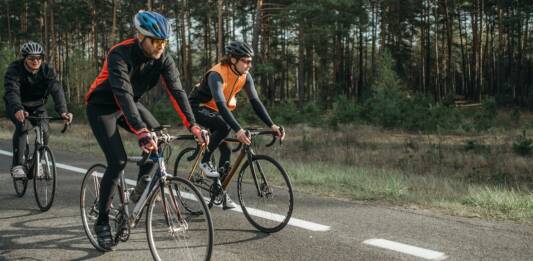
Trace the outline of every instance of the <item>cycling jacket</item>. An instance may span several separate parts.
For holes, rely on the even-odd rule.
[[[145,93],[157,85],[160,79],[164,89],[166,90],[175,109],[178,113],[184,124],[188,128],[195,123],[194,117],[187,99],[186,93],[182,88],[179,78],[179,73],[172,58],[165,51],[160,58],[156,60],[145,56],[141,47],[137,39],[133,38],[124,41],[112,47],[104,63],[102,70],[91,86],[85,97],[86,103],[108,105],[112,104],[116,106],[117,110],[121,110],[125,116],[126,122],[132,132],[136,134],[142,129],[146,128],[146,124],[142,120],[138,110],[135,104],[141,97]]]
[[[45,104],[49,95],[53,97],[56,112],[60,114],[67,112],[67,107],[64,92],[57,78],[57,75],[53,68],[47,64],[43,63],[35,75],[28,71],[24,66],[24,59],[20,59],[11,63],[8,67],[5,74],[4,81],[5,92],[4,97],[5,107],[9,114],[13,114],[20,110],[32,110]]]
[[[219,112],[228,125],[235,131],[241,130],[240,126],[231,112],[236,106],[237,102],[235,97],[241,90],[245,90],[253,109],[263,122],[268,126],[272,126],[273,123],[264,106],[258,96],[252,77],[250,73],[243,75],[238,75],[231,69],[229,65],[225,65],[217,64],[207,72],[202,81],[191,93],[189,97],[189,101],[193,107],[197,107],[202,106]]]

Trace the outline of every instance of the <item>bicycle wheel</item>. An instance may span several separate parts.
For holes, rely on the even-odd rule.
[[[28,179],[26,178],[13,178],[13,183],[17,197],[23,197],[26,191],[27,187]]]
[[[52,205],[54,198],[56,186],[56,168],[54,158],[51,150],[47,147],[41,147],[39,151],[39,155],[36,155],[39,161],[34,162],[33,173],[33,184],[36,202],[39,207],[41,211],[47,211]]]
[[[173,259],[186,260],[210,260],[212,252],[214,237],[213,225],[209,211],[199,192],[192,183],[184,179],[177,177],[171,177],[165,182],[164,186],[159,188],[156,194],[153,195],[150,201],[147,213],[146,229],[149,245],[152,255],[155,260],[169,260]],[[196,209],[202,209],[194,214],[186,210],[183,204],[184,202]]]
[[[83,227],[88,238],[92,245],[98,250],[103,252],[106,251],[98,245],[95,233],[94,234],[93,226],[97,219],[99,214],[98,207],[100,187],[101,180],[106,169],[106,166],[102,164],[95,164],[89,168],[83,179],[80,194],[80,209]],[[110,215],[110,223],[113,223],[121,213],[120,208],[121,204],[117,189],[115,192],[110,208],[109,217]],[[111,225],[112,234],[116,235],[117,226]]]
[[[294,202],[292,188],[290,181],[287,174],[280,164],[270,157],[263,155],[255,155],[252,160],[252,165],[248,160],[242,167],[238,178],[237,189],[240,204],[245,216],[250,223],[259,230],[268,233],[276,232],[284,228],[289,221],[292,214]]]

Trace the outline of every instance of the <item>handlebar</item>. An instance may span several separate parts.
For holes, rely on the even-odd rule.
[[[29,116],[25,117],[28,119],[41,120],[58,121],[63,121],[66,120],[61,117],[59,117],[41,116]],[[63,128],[61,131],[61,133],[65,133],[68,128],[69,128],[71,124],[67,123],[65,123]]]

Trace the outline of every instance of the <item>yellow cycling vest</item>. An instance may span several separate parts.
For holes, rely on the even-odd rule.
[[[246,74],[238,76],[231,70],[230,65],[223,65],[219,63],[212,67],[208,72],[217,72],[221,76],[223,84],[223,91],[226,103],[226,105],[231,112],[236,108],[237,101],[235,97],[238,92],[243,88],[246,82]],[[200,105],[218,111],[218,109],[214,100],[213,99]]]

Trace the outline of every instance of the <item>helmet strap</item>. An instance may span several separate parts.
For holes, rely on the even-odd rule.
[[[28,56],[24,57],[23,63],[26,70],[31,73],[34,74],[36,74],[38,72],[40,68],[36,70],[34,70],[28,67],[28,65],[26,63],[26,57]]]
[[[240,59],[233,56],[230,56],[230,68],[235,74],[239,76],[242,75],[237,69],[236,67],[236,63],[238,63],[239,60]],[[231,59],[233,58],[237,60],[237,62],[235,63],[233,63]]]
[[[145,35],[139,34],[138,41],[139,39],[138,43],[139,41],[139,46],[143,53],[146,57],[149,57],[145,51],[143,47],[143,45],[144,41],[148,38]],[[141,38],[143,39],[140,39]]]

